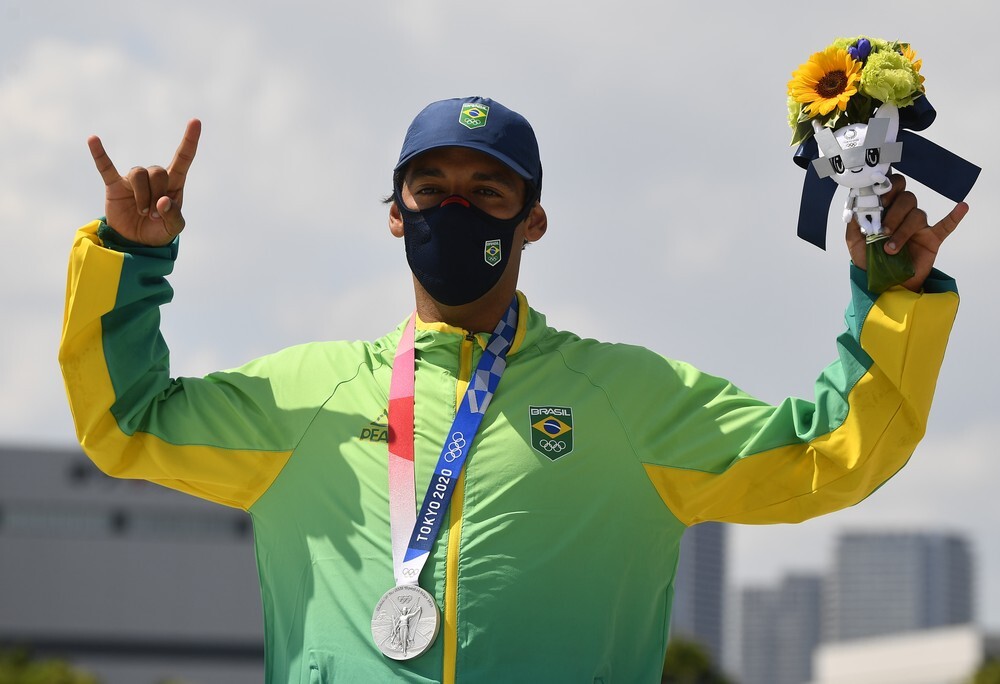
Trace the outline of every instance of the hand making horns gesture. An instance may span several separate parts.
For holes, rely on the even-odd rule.
[[[184,136],[169,166],[133,167],[126,177],[121,176],[106,152],[99,136],[88,137],[88,145],[97,168],[106,186],[106,223],[123,237],[134,242],[150,246],[160,246],[170,243],[183,230],[185,223],[181,213],[184,186],[187,174],[195,155],[201,131],[201,121],[193,118],[187,125]]]
[[[928,224],[926,212],[919,208],[914,194],[906,190],[906,178],[897,174],[890,174],[892,189],[881,197],[885,212],[881,222],[884,230],[891,235],[886,251],[891,254],[896,254],[907,244],[916,274],[902,285],[908,289],[919,292],[931,271],[942,243],[957,227],[969,210],[969,204],[960,202],[943,218],[934,225]],[[867,268],[866,240],[858,225],[856,219],[852,219],[847,228],[847,242],[853,263],[863,269]]]

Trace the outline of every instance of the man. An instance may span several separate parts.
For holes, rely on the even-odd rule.
[[[172,296],[166,277],[176,256],[185,178],[195,154],[201,125],[192,120],[170,167],[135,168],[121,177],[95,136],[88,144],[106,186],[106,218],[81,229],[72,252],[61,361],[80,441],[87,453],[111,476],[141,478],[248,511],[253,520],[264,607],[268,682],[363,681],[658,681],[665,646],[679,542],[686,526],[706,520],[755,523],[793,522],[855,504],[901,468],[920,439],[958,298],[952,280],[931,269],[938,249],[968,210],[963,203],[932,228],[898,176],[886,200],[885,222],[896,248],[908,244],[918,271],[913,280],[878,297],[865,290],[863,240],[855,225],[849,232],[852,298],[837,361],[818,379],[816,404],[792,399],[771,407],[717,378],[635,346],[603,344],[551,329],[516,289],[523,245],[542,238],[548,225],[541,205],[542,171],[534,134],[522,116],[486,98],[431,103],[410,125],[393,178],[389,231],[403,239],[414,280],[416,315],[383,338],[370,343],[325,342],[302,345],[203,379],[170,379],[167,349],[158,332],[158,307]]]

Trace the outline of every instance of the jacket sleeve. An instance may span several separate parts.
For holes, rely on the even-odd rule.
[[[639,436],[634,440],[646,473],[666,505],[678,519],[688,525],[710,520],[745,523],[797,522],[859,503],[903,467],[923,436],[940,367],[959,301],[953,280],[933,271],[920,295],[898,287],[877,296],[867,291],[865,273],[851,266],[852,300],[846,315],[847,331],[837,339],[838,359],[817,378],[814,401],[791,398],[774,407],[759,401],[722,379],[706,375],[682,363],[672,362],[660,401],[653,407],[636,407],[629,429]]]
[[[170,378],[169,353],[159,329],[159,306],[171,300],[173,292],[166,280],[177,254],[177,242],[163,247],[147,247],[126,242],[100,221],[94,221],[77,232],[71,254],[59,359],[78,438],[85,452],[105,473],[117,477],[146,479],[221,504],[248,509],[279,474],[311,416],[287,409],[291,401],[269,377],[268,363],[258,363],[237,371],[215,373],[204,378]]]

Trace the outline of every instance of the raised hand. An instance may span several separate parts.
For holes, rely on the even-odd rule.
[[[908,289],[919,292],[932,268],[941,244],[957,227],[969,210],[969,205],[961,201],[943,218],[932,226],[927,223],[927,213],[918,207],[916,198],[913,193],[905,190],[905,177],[894,174],[889,176],[893,188],[881,197],[884,208],[882,227],[890,235],[885,248],[888,253],[895,254],[908,244],[916,275],[902,285]],[[855,219],[847,225],[847,243],[853,263],[864,270],[867,266],[865,237]]]
[[[184,187],[188,171],[194,158],[201,132],[201,121],[192,118],[188,123],[182,140],[169,166],[133,167],[125,178],[120,174],[107,154],[99,137],[90,136],[88,143],[93,159],[106,187],[106,218],[108,225],[126,239],[150,246],[160,246],[170,243],[184,228],[185,222],[181,213]]]

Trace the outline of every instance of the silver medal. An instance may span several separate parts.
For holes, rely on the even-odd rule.
[[[397,660],[406,660],[418,657],[429,649],[438,634],[440,623],[440,615],[434,600],[430,594],[416,585],[399,585],[386,592],[375,607],[371,623],[372,636],[376,645],[385,656]]]

